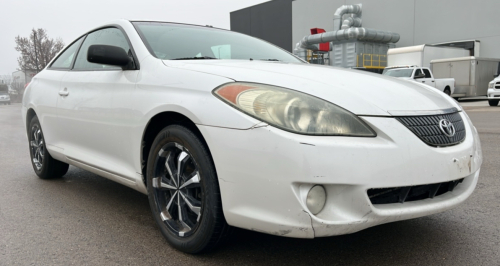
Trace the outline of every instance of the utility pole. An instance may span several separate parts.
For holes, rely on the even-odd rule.
[[[38,74],[39,71],[38,60],[37,55],[37,51],[36,47],[37,48],[36,36],[36,32],[35,30],[33,31],[34,35],[34,44],[35,56],[36,68]]]

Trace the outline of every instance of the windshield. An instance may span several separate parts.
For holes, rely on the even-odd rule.
[[[180,60],[197,59],[232,59],[280,61],[298,63],[303,63],[299,59],[282,49],[259,39],[246,35],[234,32],[207,27],[177,24],[156,22],[132,22],[135,26],[149,50],[156,57],[160,59]]]
[[[388,70],[385,70],[383,74],[384,75],[395,77],[411,77],[413,70],[414,69],[392,69]]]

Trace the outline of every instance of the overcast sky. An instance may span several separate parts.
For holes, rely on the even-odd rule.
[[[18,69],[17,58],[19,54],[15,49],[15,43],[14,38],[19,35],[27,38],[32,28],[43,28],[47,30],[49,37],[56,38],[60,37],[66,45],[82,34],[91,29],[114,19],[138,19],[177,22],[205,25],[210,25],[221,28],[230,29],[230,12],[268,1],[269,0],[120,0],[65,0],[2,0],[0,16],[0,75],[10,74]]]

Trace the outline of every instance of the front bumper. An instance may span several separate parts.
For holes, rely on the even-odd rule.
[[[12,101],[10,99],[0,98],[0,104],[10,103]]]
[[[320,137],[299,135],[283,131],[270,126],[241,130],[204,126],[199,127],[209,146],[218,174],[225,218],[230,225],[266,233],[292,237],[309,238],[352,233],[375,225],[429,215],[455,207],[469,197],[477,183],[482,157],[479,139],[465,114],[461,113],[467,132],[465,140],[458,145],[442,148],[429,147],[394,118],[376,117],[361,117],[378,133],[376,138],[336,137]],[[402,203],[373,205],[367,195],[367,189],[410,186],[445,182],[461,179],[465,179],[454,191],[429,199]],[[327,192],[327,201],[323,210],[316,215],[311,214],[304,203],[307,192],[315,184],[322,184]]]
[[[487,92],[487,96],[489,100],[500,100],[500,89],[490,88]]]

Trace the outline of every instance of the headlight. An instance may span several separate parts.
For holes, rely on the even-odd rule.
[[[488,88],[493,88],[494,86],[494,82],[490,82],[488,86]]]
[[[335,135],[352,136],[372,137],[376,136],[375,132],[367,125],[355,115],[336,105],[310,95],[292,90],[274,86],[249,83],[231,83],[218,88],[214,90],[214,94],[230,105],[243,112],[253,117],[276,127],[299,134],[335,136]]]

